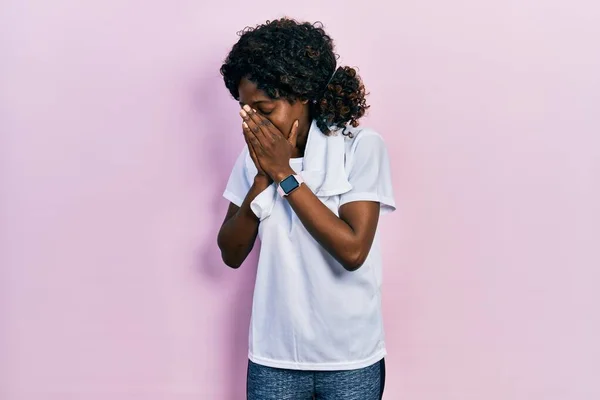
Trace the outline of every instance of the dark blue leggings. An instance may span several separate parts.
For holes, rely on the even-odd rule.
[[[385,383],[385,364],[384,359],[370,366],[355,370],[327,371],[310,371],[273,368],[260,365],[249,361],[247,383],[247,400],[254,400],[381,400]]]

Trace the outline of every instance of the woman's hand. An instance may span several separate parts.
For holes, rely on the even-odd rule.
[[[244,137],[249,150],[250,155],[257,169],[257,174],[255,180],[265,182],[266,186],[270,185],[273,181],[269,175],[263,170],[258,159],[255,151],[249,140],[247,133],[246,135],[247,125],[243,127]]]
[[[254,111],[249,106],[245,105],[240,114],[244,120],[243,125],[244,134],[252,157],[259,170],[265,173],[273,180],[278,183],[283,179],[294,173],[289,164],[292,152],[296,145],[298,126],[298,120],[293,125],[289,136],[287,140],[282,133],[271,122]]]

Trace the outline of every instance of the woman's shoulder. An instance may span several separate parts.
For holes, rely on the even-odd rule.
[[[364,149],[366,148],[374,150],[382,147],[385,148],[385,144],[383,138],[379,132],[372,128],[359,126],[357,127],[348,126],[344,132],[346,144],[346,152],[355,153],[358,148]]]

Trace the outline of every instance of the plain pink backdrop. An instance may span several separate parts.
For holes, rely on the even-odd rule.
[[[236,400],[244,398],[247,337],[255,258],[235,272],[221,263],[215,237],[227,205],[221,196],[231,165],[242,144],[236,105],[225,90],[217,69],[242,27],[283,15],[324,22],[346,64],[358,66],[371,94],[372,109],[365,123],[382,132],[392,156],[398,211],[382,221],[385,252],[384,307],[389,348],[387,400],[600,400],[600,122],[600,7],[596,1],[537,0],[353,2],[304,1],[295,5],[272,0],[234,1],[4,0],[0,7],[0,266],[0,399],[5,400]]]

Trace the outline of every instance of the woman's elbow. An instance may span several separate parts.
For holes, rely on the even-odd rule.
[[[221,256],[221,257],[224,263],[229,267],[233,269],[237,269],[242,265],[243,261],[238,258],[234,257],[232,257],[223,252],[222,251]]]
[[[359,250],[347,255],[341,263],[344,268],[348,271],[352,272],[358,270],[365,262],[369,253]]]
[[[220,233],[217,239],[217,244],[220,250],[221,254],[221,258],[225,265],[231,268],[236,269],[240,267],[244,261],[245,257],[240,257],[237,251],[232,250],[227,244],[225,239]]]
[[[238,251],[219,245],[220,248],[222,261],[229,267],[235,269],[239,268],[245,260],[246,256]]]

